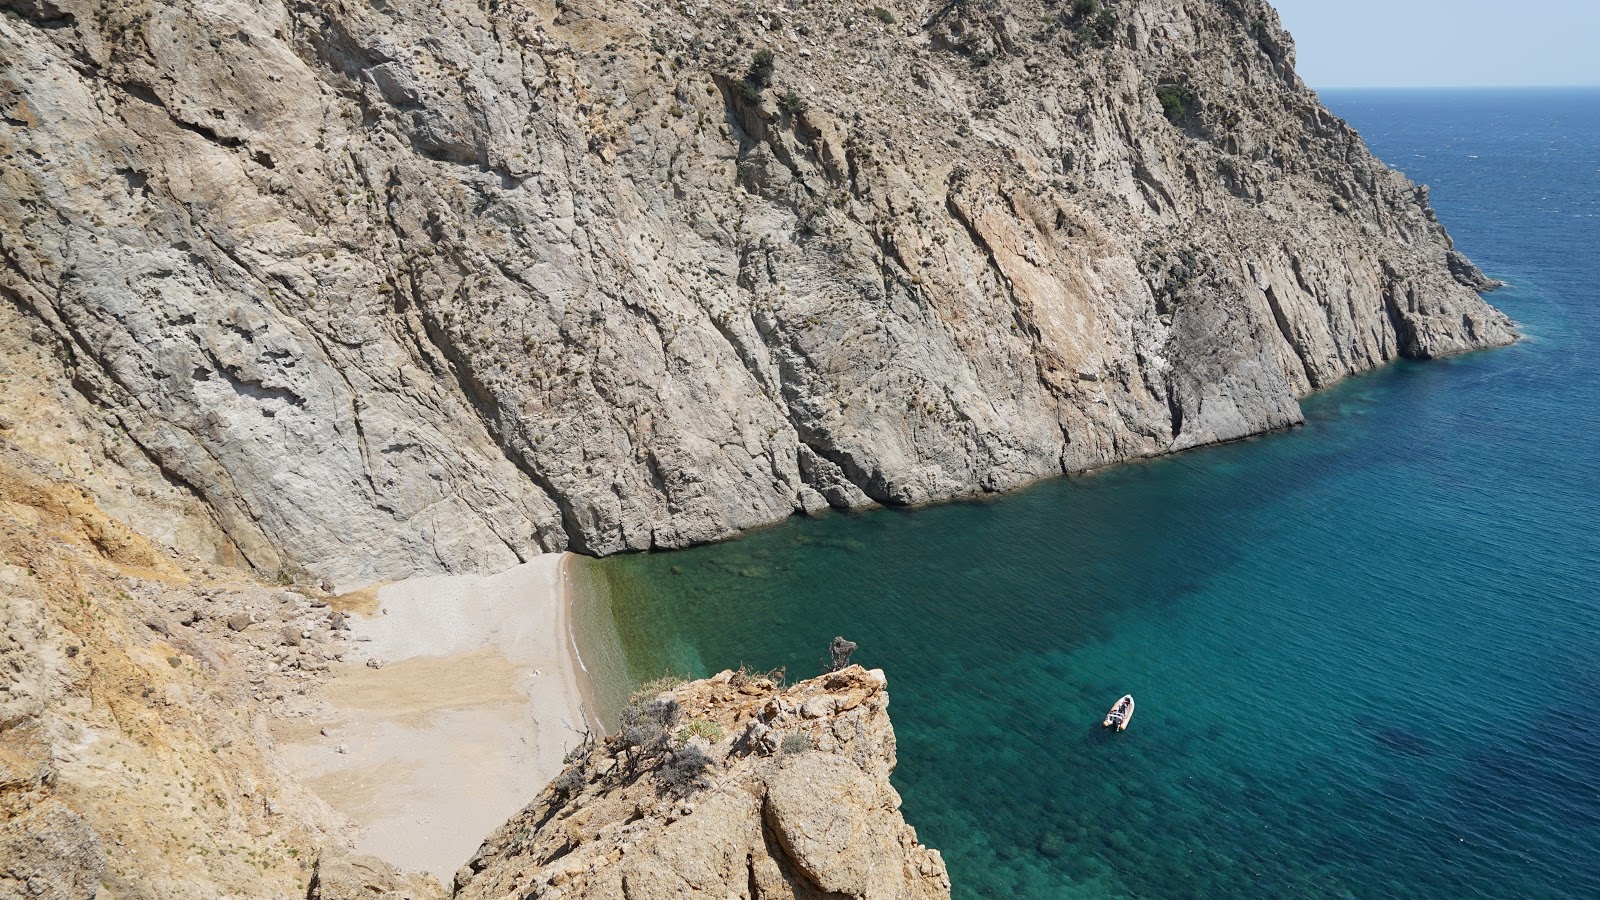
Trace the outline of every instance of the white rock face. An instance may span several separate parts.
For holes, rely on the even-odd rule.
[[[913,503],[1011,487],[1032,479],[1248,435],[1300,421],[1297,396],[1401,356],[1429,357],[1512,341],[1511,324],[1476,295],[1483,276],[1454,251],[1421,190],[1382,165],[1295,77],[1291,42],[1260,0],[1120,0],[1084,22],[1017,0],[959,4],[895,2],[889,24],[851,3],[820,2],[749,13],[740,4],[361,2],[0,0],[0,291],[0,297],[49,331],[77,390],[108,413],[167,478],[200,499],[241,556],[261,571],[302,570],[343,583],[442,570],[495,570],[557,548],[600,553],[701,542],[822,506]],[[742,80],[759,48],[775,54],[771,86],[753,91]]]

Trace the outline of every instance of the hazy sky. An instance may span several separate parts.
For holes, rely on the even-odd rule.
[[[1285,24],[1297,41],[1299,74],[1313,88],[1395,86],[1600,85],[1600,0],[1273,0]]]

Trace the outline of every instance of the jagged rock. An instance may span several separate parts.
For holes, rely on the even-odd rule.
[[[255,621],[251,613],[241,612],[229,616],[226,620],[227,627],[234,632],[241,632],[248,628]]]
[[[900,800],[888,780],[895,763],[895,739],[887,714],[888,698],[883,675],[852,666],[826,677],[803,682],[781,692],[788,705],[803,707],[825,697],[832,713],[798,726],[817,749],[774,757],[753,752],[738,735],[763,734],[760,715],[779,688],[767,680],[754,692],[731,686],[728,673],[678,688],[672,695],[683,708],[684,721],[712,721],[728,736],[708,747],[714,761],[704,787],[683,800],[663,790],[659,770],[646,770],[637,780],[613,760],[621,748],[614,739],[571,771],[580,787],[570,792],[551,789],[487,839],[475,857],[456,874],[456,897],[467,900],[533,897],[572,900],[665,900],[689,895],[750,900],[847,898],[851,900],[932,900],[949,897],[950,883],[940,854],[921,845],[899,814]]]
[[[817,719],[828,716],[834,709],[833,698],[826,696],[818,696],[807,699],[800,707],[800,713],[803,718],[810,719]]]
[[[882,820],[873,814],[898,805],[898,798],[889,800],[856,763],[831,753],[805,752],[781,765],[766,781],[765,821],[799,874],[823,890],[865,897],[907,897],[903,869],[883,862],[907,858],[910,848],[902,846],[896,829],[882,827]]]
[[[836,636],[830,643],[830,664],[829,671],[836,671],[849,665],[851,656],[858,647],[857,643],[848,640],[840,636]]]
[[[747,752],[758,753],[764,755],[771,755],[777,752],[779,748],[779,739],[777,733],[770,727],[759,719],[750,721],[740,739],[738,746]]]
[[[0,821],[0,899],[13,900],[88,900],[98,895],[105,868],[105,859],[99,836],[78,814],[54,798],[46,799],[15,817]]]
[[[1472,292],[1489,282],[1457,253],[1419,188],[1378,162],[1293,74],[1293,44],[1263,0],[1123,0],[1110,23],[1079,23],[1020,0],[895,8],[915,29],[873,21],[856,5],[819,1],[751,15],[731,0],[688,6],[575,0],[559,13],[523,4],[219,2],[198,15],[181,3],[20,2],[0,28],[0,234],[7,256],[0,287],[29,330],[66,360],[57,379],[138,450],[104,462],[147,490],[117,500],[199,553],[346,584],[431,570],[497,570],[541,551],[570,548],[600,553],[710,541],[820,505],[905,504],[1008,488],[1036,478],[1231,439],[1300,421],[1299,395],[1401,356],[1430,357],[1512,340],[1511,324]],[[771,87],[755,92],[741,79],[758,47],[775,53]]]
[[[350,855],[327,853],[318,858],[313,869],[305,900],[442,900],[448,894],[432,877],[400,872],[388,863],[368,855]]]

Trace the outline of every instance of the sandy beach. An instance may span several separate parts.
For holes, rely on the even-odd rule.
[[[281,723],[274,729],[285,756],[317,794],[362,828],[356,851],[373,854],[401,868],[433,873],[446,885],[491,831],[530,801],[561,770],[564,753],[581,739],[583,692],[568,625],[565,554],[551,554],[492,576],[439,576],[412,579],[380,586],[366,614],[352,617],[355,647],[320,693],[324,709],[312,719]]]

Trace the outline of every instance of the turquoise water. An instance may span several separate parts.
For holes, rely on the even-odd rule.
[[[609,593],[590,613],[613,625],[631,678],[672,670],[702,675],[742,661],[811,676],[835,633],[860,642],[858,661],[888,670],[901,757],[895,780],[923,840],[946,853],[957,897],[1600,897],[1600,319],[1592,280],[1600,244],[1600,92],[1330,95],[1384,158],[1434,187],[1434,202],[1466,252],[1514,286],[1493,297],[1530,335],[1517,347],[1428,364],[1401,364],[1310,398],[1303,429],[1035,487],[990,501],[799,520],[725,545],[608,560],[587,566]],[[1113,736],[1097,726],[1107,707],[1127,690],[1139,699],[1131,729]]]

